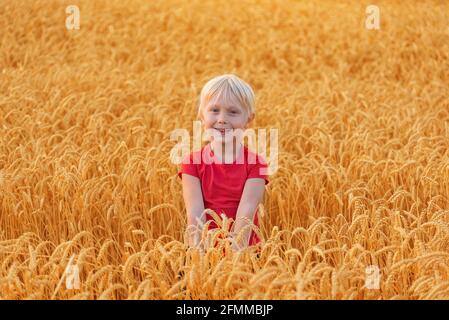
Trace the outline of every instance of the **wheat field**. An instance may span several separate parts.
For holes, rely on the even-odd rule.
[[[449,4],[444,1],[260,1],[104,1],[0,1],[0,299],[449,299]],[[253,128],[279,128],[279,169],[270,178],[263,201],[260,232],[264,240],[258,257],[253,248],[234,254],[225,241],[203,254],[187,247],[184,240],[186,217],[178,168],[168,157],[176,142],[169,139],[171,131],[178,128],[192,129],[198,94],[207,80],[222,73],[234,73],[252,85],[256,95],[256,116]],[[368,30],[365,26],[367,5],[374,4],[380,8],[380,30]],[[80,29],[66,29],[67,5],[78,5],[80,12]],[[366,287],[367,268],[375,265],[380,272],[380,287],[375,289]],[[79,267],[79,288],[67,287],[67,265]]]

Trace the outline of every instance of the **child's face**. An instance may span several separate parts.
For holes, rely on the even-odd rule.
[[[232,130],[238,129],[245,130],[247,126],[252,120],[254,118],[254,114],[248,116],[244,108],[239,103],[237,99],[233,98],[228,101],[219,98],[217,99],[211,99],[201,112],[200,116],[205,130],[212,129],[216,129],[218,134],[213,136],[227,138],[222,140],[228,140],[228,137],[232,137]]]

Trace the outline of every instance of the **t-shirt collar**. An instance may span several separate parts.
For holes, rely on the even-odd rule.
[[[233,164],[242,164],[244,163],[243,158],[244,160],[244,150],[245,146],[241,143],[241,145],[238,154],[236,158],[232,163]],[[215,155],[211,147],[211,145],[209,142],[206,146],[207,149],[206,150],[210,157],[213,158],[216,164],[231,164],[229,163],[225,163],[223,158],[222,163],[218,163],[219,160]]]

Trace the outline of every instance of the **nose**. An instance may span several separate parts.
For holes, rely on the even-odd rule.
[[[225,113],[221,112],[218,117],[218,118],[217,122],[221,124],[223,124],[227,123],[226,118],[226,117]]]

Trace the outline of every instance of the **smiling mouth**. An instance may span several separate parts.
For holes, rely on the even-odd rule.
[[[229,132],[233,129],[220,129],[214,128],[221,133],[223,135],[227,134],[225,133],[227,132]]]

